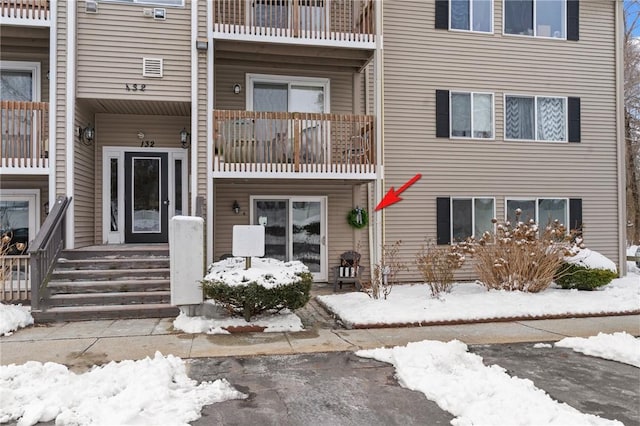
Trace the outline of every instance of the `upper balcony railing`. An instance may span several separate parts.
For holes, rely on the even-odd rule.
[[[44,102],[0,101],[0,126],[2,131],[0,149],[0,173],[46,173],[49,165],[48,155],[49,111],[49,104]]]
[[[50,0],[0,0],[0,19],[2,23],[23,23],[29,25],[49,25],[50,17]]]
[[[214,0],[214,34],[240,38],[262,39],[266,41],[273,41],[286,38],[306,41],[327,42],[373,43],[375,39],[375,19],[374,0]]]
[[[376,164],[375,157],[374,117],[370,115],[355,115],[308,113],[260,112],[233,110],[215,110],[214,115],[214,147],[215,157],[213,167],[214,177],[295,177],[318,178],[362,178],[367,179],[375,177]]]

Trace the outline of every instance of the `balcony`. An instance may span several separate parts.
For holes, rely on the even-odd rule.
[[[49,165],[48,148],[49,103],[39,102],[0,101],[0,126],[2,130],[0,149],[0,174],[47,174]]]
[[[214,145],[213,178],[293,178],[316,179],[348,179],[373,180],[376,176],[374,117],[370,115],[355,115],[308,113],[262,112],[231,110],[217,110],[213,112],[214,130]]]
[[[46,0],[0,0],[0,24],[5,25],[50,26],[50,1]]]
[[[374,49],[375,45],[375,13],[373,0],[213,0],[214,10],[214,38],[232,40],[315,45],[320,46],[337,46]]]

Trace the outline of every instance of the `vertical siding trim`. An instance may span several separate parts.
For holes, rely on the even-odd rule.
[[[578,41],[579,39],[579,0],[567,0],[567,16],[566,14],[567,22],[567,40]]]
[[[76,80],[75,76],[76,66],[76,7],[77,3],[74,1],[67,1],[67,40],[66,85],[66,127],[65,131],[66,139],[66,197],[73,197],[74,193],[74,155],[75,129],[75,106],[76,100],[75,96]],[[75,204],[72,199],[71,208],[68,209],[66,215],[66,231],[65,242],[67,250],[75,248]]]
[[[191,148],[191,157],[190,162],[192,166],[188,169],[191,173],[191,200],[190,211],[192,215],[195,215],[198,183],[198,112],[198,57],[199,53],[196,47],[196,43],[198,35],[198,0],[194,0],[190,2],[191,8],[191,41],[190,45],[191,53],[191,127],[190,135]]]
[[[383,79],[384,67],[383,44],[383,1],[374,1],[376,22],[375,26],[376,36],[376,48],[374,54],[374,90],[376,126],[377,147],[376,148],[376,161],[377,165],[375,191],[374,199],[376,205],[382,200],[383,194],[384,166],[383,162],[384,148],[384,131],[383,127],[384,119]],[[373,279],[374,266],[379,263],[382,257],[382,247],[385,242],[385,230],[383,210],[380,210],[371,215],[374,228],[375,226],[374,238],[370,240],[370,245],[373,249],[370,253],[370,278]]]
[[[446,138],[450,138],[450,129],[449,120],[450,122],[449,110],[450,106],[449,91],[445,90],[436,90],[436,137]]]
[[[581,142],[581,102],[580,98],[574,97],[569,97],[567,102],[568,116],[568,142]]]
[[[449,29],[449,0],[435,0],[435,28],[438,29],[445,29],[445,30]]]
[[[437,245],[446,245],[451,243],[451,203],[449,197],[437,197],[436,200],[437,233]]]
[[[207,264],[212,263],[214,251],[214,195],[213,180],[211,177],[211,170],[213,163],[213,151],[210,146],[213,141],[213,115],[215,94],[214,89],[215,80],[214,57],[213,56],[215,39],[211,35],[213,32],[213,19],[212,14],[213,2],[207,1],[207,33],[210,46],[207,52],[207,88],[206,135],[206,156],[207,154],[206,171],[206,228],[207,232],[206,239],[206,254]]]
[[[617,190],[618,198],[618,257],[619,261],[618,265],[619,275],[624,277],[627,273],[626,250],[626,163],[625,161],[626,149],[624,129],[624,74],[623,70],[624,62],[623,58],[624,34],[624,21],[625,17],[622,1],[617,1],[615,8],[615,54],[616,116],[617,150],[618,186]]]
[[[56,151],[57,129],[56,125],[57,121],[57,27],[57,9],[58,5],[55,1],[50,8],[50,28],[49,67],[49,97],[48,101],[50,106],[49,111],[49,170],[48,193],[48,200],[49,206],[54,207],[56,196]]]

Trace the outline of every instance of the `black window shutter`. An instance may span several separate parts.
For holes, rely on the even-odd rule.
[[[579,0],[567,0],[567,39],[577,41],[579,40]]]
[[[449,91],[443,90],[436,90],[436,137],[449,138]]]
[[[437,215],[437,244],[439,245],[450,244],[451,240],[450,229],[450,198],[446,197],[439,197],[436,199]]]
[[[578,198],[570,198],[569,201],[569,231],[577,231],[581,236],[582,232],[582,199]]]
[[[568,142],[581,142],[581,105],[580,98],[574,97],[568,97]]]
[[[448,29],[449,2],[449,0],[435,0],[435,29]]]

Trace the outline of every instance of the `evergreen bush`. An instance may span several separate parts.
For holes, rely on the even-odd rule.
[[[248,323],[254,315],[267,311],[279,312],[284,309],[294,310],[302,307],[310,300],[310,291],[313,279],[311,273],[307,272],[296,273],[299,278],[296,282],[285,283],[270,287],[263,286],[254,281],[239,285],[231,285],[219,280],[203,280],[202,284],[205,296],[218,302],[233,315],[243,316]]]
[[[574,264],[564,263],[558,270],[555,282],[564,289],[593,290],[609,283],[615,278],[617,278],[617,273],[608,269],[590,268]]]

